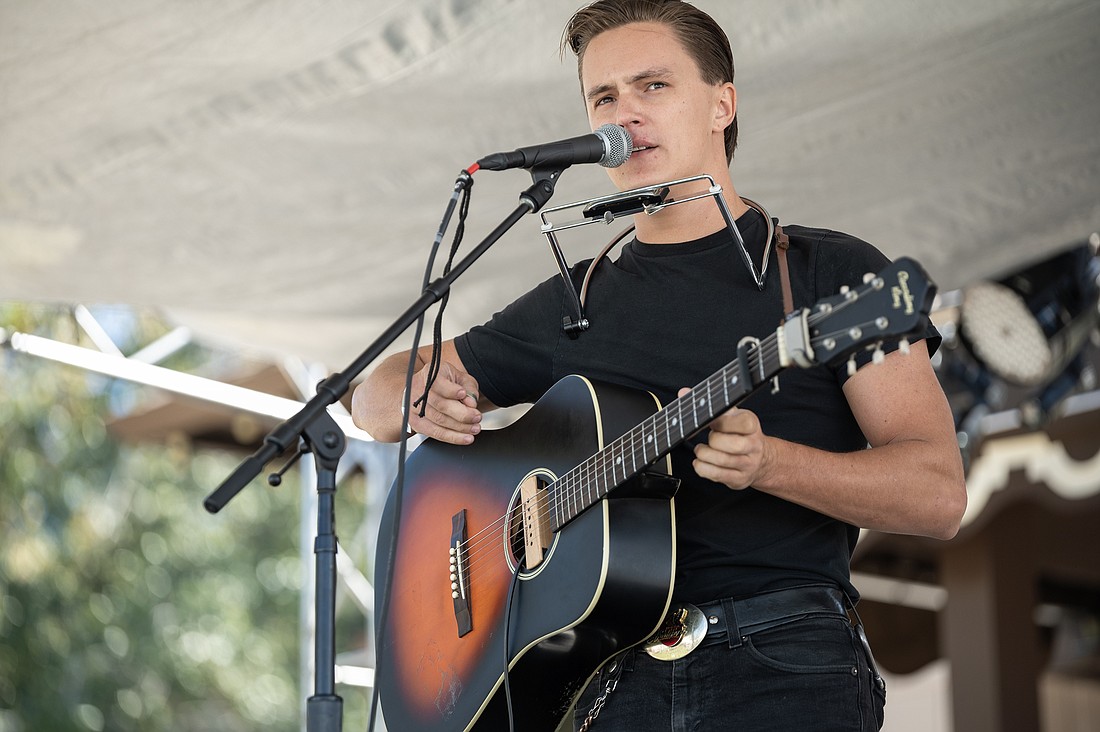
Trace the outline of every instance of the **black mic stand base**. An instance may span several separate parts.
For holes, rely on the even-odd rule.
[[[342,723],[343,699],[337,695],[325,695],[323,696],[310,696],[307,701],[307,728],[310,732],[319,731],[337,731],[342,729]]]

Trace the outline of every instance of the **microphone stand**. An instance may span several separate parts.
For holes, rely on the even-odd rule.
[[[326,410],[349,391],[352,380],[377,358],[404,331],[447,294],[453,282],[526,214],[537,212],[549,201],[563,167],[531,170],[533,184],[519,196],[520,204],[463,259],[456,263],[448,274],[433,281],[413,304],[344,370],[329,377],[318,385],[316,395],[307,402],[298,413],[282,423],[264,438],[263,445],[236,468],[203,503],[207,512],[217,513],[263,470],[266,464],[292,446],[301,445],[286,468],[306,452],[313,453],[316,466],[318,499],[317,532],[314,547],[316,557],[315,600],[316,621],[314,694],[307,700],[307,732],[338,732],[342,727],[342,698],[335,694],[335,611],[337,538],[335,534],[334,500],[338,460],[346,448],[346,437]]]

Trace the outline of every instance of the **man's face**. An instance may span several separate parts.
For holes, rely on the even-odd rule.
[[[607,123],[623,126],[633,138],[634,151],[628,161],[618,168],[607,169],[609,176],[620,190],[655,184],[727,168],[722,132],[735,112],[735,95],[732,84],[711,85],[704,82],[696,63],[667,26],[654,23],[635,23],[604,32],[591,39],[583,56],[582,87],[590,123],[593,129]]]

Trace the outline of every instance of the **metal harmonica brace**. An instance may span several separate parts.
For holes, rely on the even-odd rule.
[[[670,206],[696,201],[709,197],[713,198],[720,211],[728,229],[736,242],[742,259],[759,290],[763,290],[771,247],[766,247],[761,267],[758,271],[749,254],[743,239],[723,195],[723,189],[710,175],[704,174],[543,209],[540,213],[542,221],[541,229],[549,244],[572,302],[577,319],[563,318],[563,329],[572,339],[591,326],[585,314],[585,304],[589,282],[596,265],[621,241],[633,230],[632,226],[613,238],[593,259],[579,292],[570,277],[570,266],[563,253],[555,233],[598,223],[609,225],[620,217],[641,214],[652,215]],[[707,190],[679,199],[669,198],[670,190],[677,185],[707,181]],[[551,222],[550,215],[573,209],[581,209],[581,217],[558,224]],[[768,242],[771,242],[772,220],[762,208],[742,199],[765,214],[769,228]]]

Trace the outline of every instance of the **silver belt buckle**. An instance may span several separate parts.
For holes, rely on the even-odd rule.
[[[696,606],[686,603],[679,603],[672,606],[658,630],[644,642],[644,649],[647,654],[658,660],[669,661],[684,657],[697,648],[707,634],[708,624],[705,616]]]

